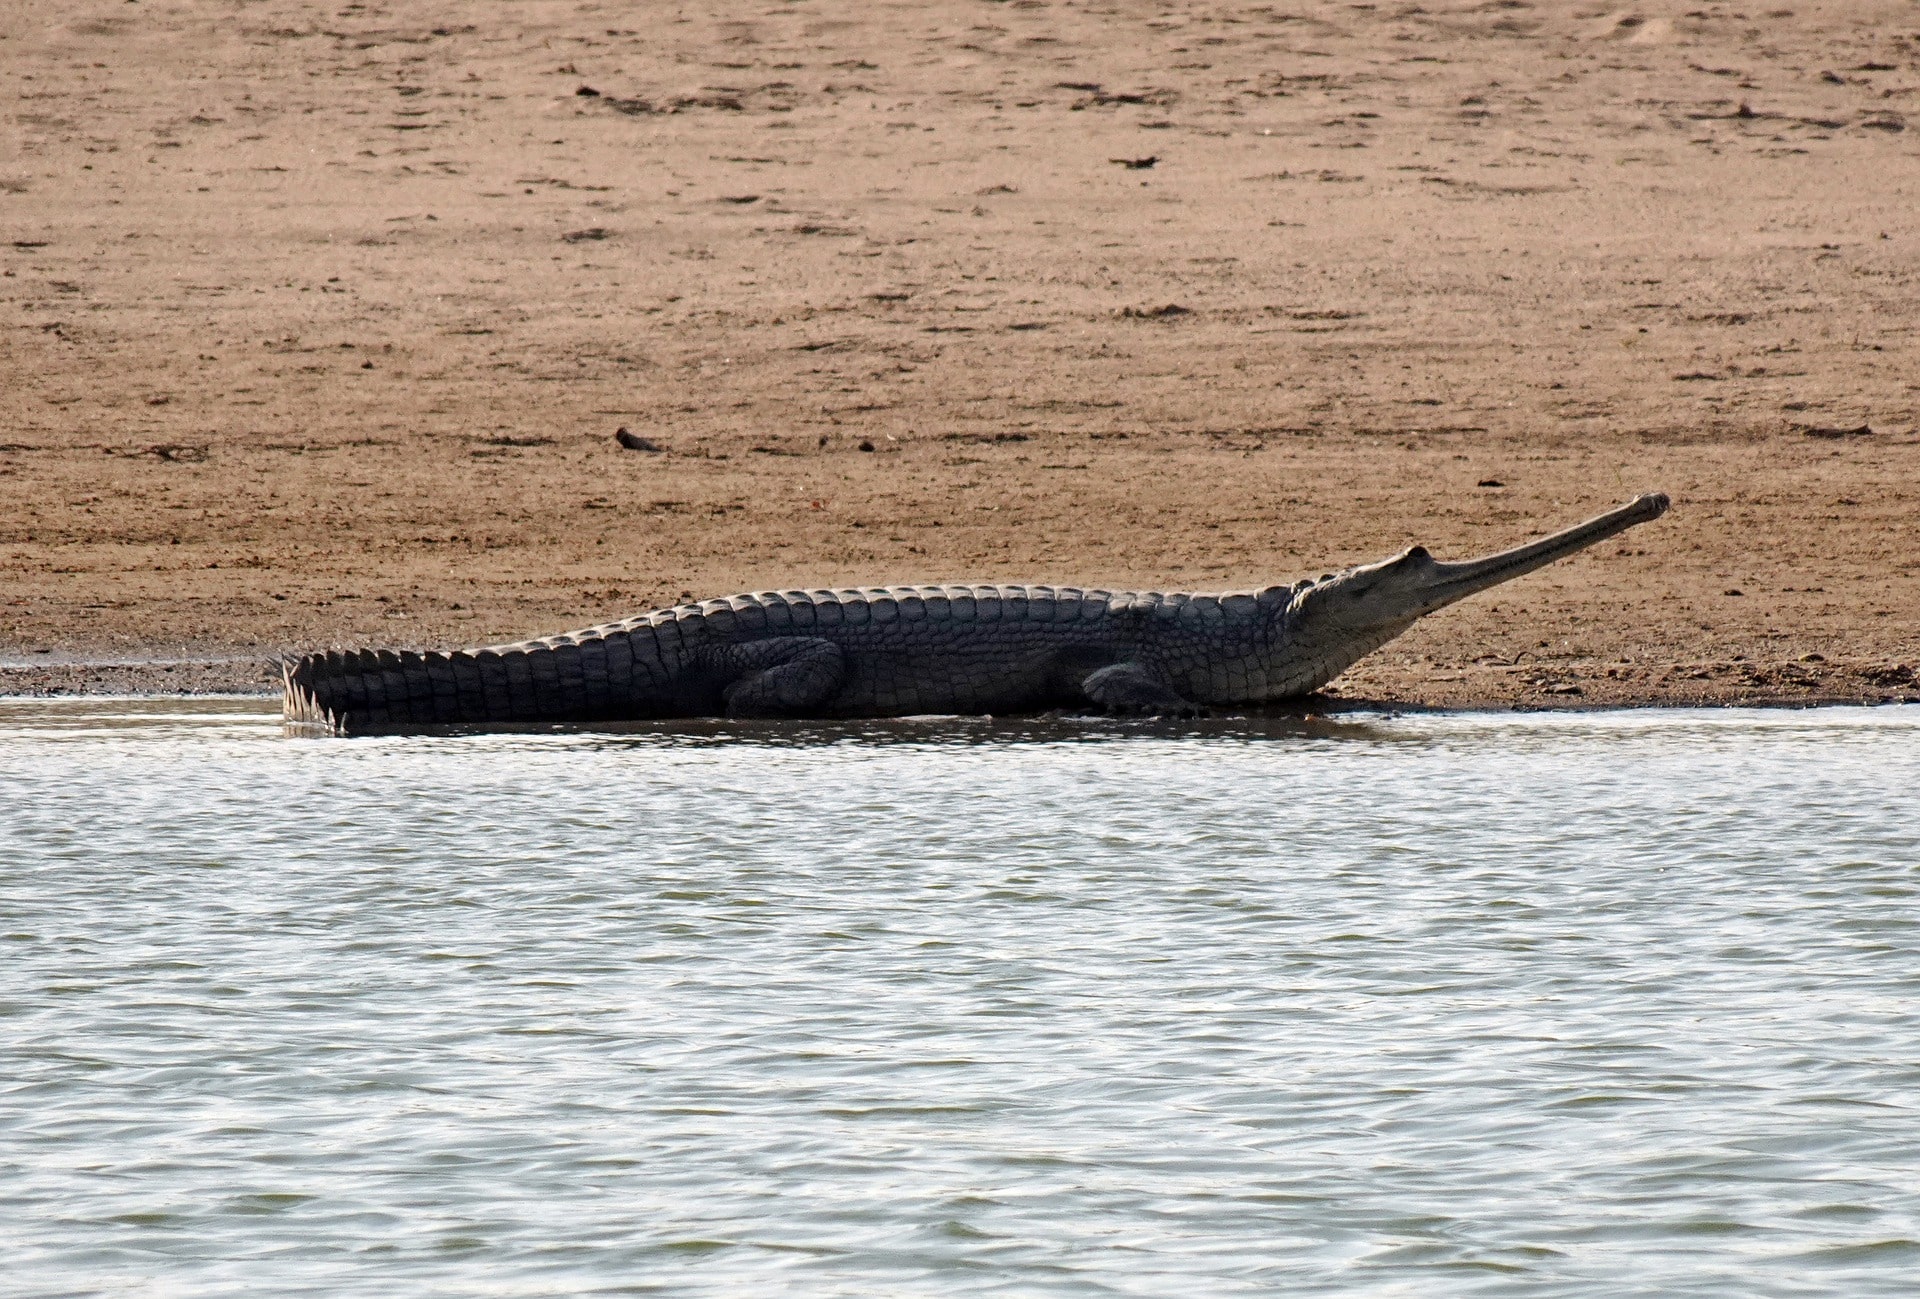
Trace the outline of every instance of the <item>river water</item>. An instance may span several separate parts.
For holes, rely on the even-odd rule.
[[[0,1292],[25,1295],[852,1295],[1911,1296],[1920,1268],[1920,709],[1374,717],[1254,724],[900,722],[845,729],[714,724],[701,731],[328,740],[285,737],[264,700],[0,701]]]

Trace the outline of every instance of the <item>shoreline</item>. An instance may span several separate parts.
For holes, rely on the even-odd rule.
[[[1669,664],[1667,671],[1706,672],[1705,677],[1687,677],[1687,687],[1640,688],[1599,671],[1560,667],[1552,680],[1516,681],[1505,675],[1513,665],[1434,666],[1431,675],[1364,661],[1328,688],[1293,705],[1273,704],[1251,710],[1260,715],[1347,712],[1579,712],[1673,708],[1809,708],[1920,704],[1920,674],[1905,665],[1876,663],[1777,663]],[[0,700],[112,697],[184,698],[221,696],[270,699],[278,695],[278,655],[239,654],[165,658],[60,658],[37,664],[0,654]]]

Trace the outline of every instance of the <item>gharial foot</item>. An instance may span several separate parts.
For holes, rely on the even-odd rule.
[[[1081,684],[1082,694],[1109,715],[1126,716],[1201,717],[1208,715],[1208,709],[1183,697],[1138,664],[1122,663],[1100,669],[1089,675]]]

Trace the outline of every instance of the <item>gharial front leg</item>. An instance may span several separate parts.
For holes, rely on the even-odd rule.
[[[1090,674],[1081,682],[1081,690],[1088,700],[1110,714],[1194,717],[1207,715],[1207,708],[1182,697],[1174,689],[1138,663],[1126,662],[1102,668]]]
[[[728,718],[760,718],[801,716],[822,708],[843,686],[847,673],[844,653],[836,643],[820,638],[794,636],[769,638],[707,648],[701,655],[704,665],[732,678],[721,690]]]

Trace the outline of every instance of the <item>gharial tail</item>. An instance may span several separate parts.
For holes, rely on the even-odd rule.
[[[532,645],[525,648],[436,651],[369,649],[315,653],[281,660],[285,721],[341,735],[432,725],[553,720],[590,712],[595,692],[579,646]],[[607,684],[604,667],[597,676],[603,702]]]

